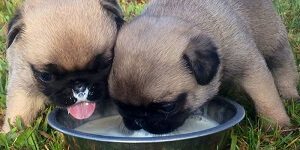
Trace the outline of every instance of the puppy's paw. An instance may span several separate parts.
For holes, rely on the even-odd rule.
[[[283,99],[288,102],[290,101],[295,102],[300,102],[300,97],[297,91],[295,90],[286,90],[285,92],[281,92],[283,91],[281,90],[280,94]]]
[[[286,118],[282,120],[280,120],[275,124],[279,127],[277,128],[283,129],[287,129],[292,126],[290,119],[291,118]]]
[[[278,118],[274,119],[275,118],[271,119],[266,117],[260,117],[261,119],[262,124],[262,128],[267,131],[270,131],[278,129],[287,129],[292,126],[291,122],[289,117],[280,116],[279,114]]]

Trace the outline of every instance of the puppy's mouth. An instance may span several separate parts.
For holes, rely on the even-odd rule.
[[[81,102],[74,104],[73,105],[68,107],[67,109],[69,114],[73,117],[79,120],[86,119],[90,117],[94,112],[96,107],[96,103],[95,102],[91,102],[85,101],[86,102]]]
[[[89,89],[85,87],[81,87],[73,91],[73,95],[77,100],[77,102],[76,103],[72,105],[67,108],[69,114],[73,117],[79,120],[86,119],[90,117],[94,112],[96,107],[96,103],[94,102],[89,101],[88,98],[89,93]]]

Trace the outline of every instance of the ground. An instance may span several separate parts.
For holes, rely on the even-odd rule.
[[[247,113],[246,118],[237,126],[231,130],[231,136],[227,146],[232,150],[237,150],[276,149],[286,149],[293,150],[300,149],[300,103],[286,103],[286,107],[295,127],[288,130],[278,130],[267,132],[261,128],[261,120],[255,116],[254,110],[250,104],[240,101],[245,106]],[[51,111],[52,107],[42,111],[39,118],[28,128],[24,128],[20,120],[9,134],[5,134],[0,133],[0,149],[55,149],[59,150],[64,149],[63,140],[63,136],[58,132],[52,129],[47,125],[46,116]],[[300,0],[273,0],[275,7],[282,18],[289,32],[289,39],[293,49],[298,65],[300,61]],[[0,118],[2,118],[5,111],[5,95],[6,91],[5,88],[7,80],[7,64],[5,60],[5,34],[7,22],[12,16],[15,9],[21,0],[2,0],[0,3]],[[145,2],[142,0],[121,0],[122,6],[125,12],[126,18],[128,20],[142,11]],[[243,96],[241,99],[245,99]]]

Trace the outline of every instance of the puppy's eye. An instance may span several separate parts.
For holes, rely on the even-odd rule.
[[[161,110],[168,113],[171,112],[173,112],[174,111],[176,107],[176,103],[166,103],[168,104],[163,104],[160,109]]]
[[[50,82],[54,80],[54,75],[50,73],[46,72],[41,72],[38,77],[39,77],[40,80],[46,83]]]

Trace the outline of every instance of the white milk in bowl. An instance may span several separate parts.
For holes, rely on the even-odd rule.
[[[215,127],[219,125],[217,122],[207,118],[200,116],[196,116],[194,115],[189,117],[181,127],[170,133],[166,134],[152,134],[144,130],[131,131],[126,128],[123,123],[122,118],[119,114],[114,116],[106,117],[94,120],[86,123],[76,128],[75,130],[82,132],[106,136],[121,137],[146,137],[165,136],[172,135],[189,133],[204,130],[206,129]]]

